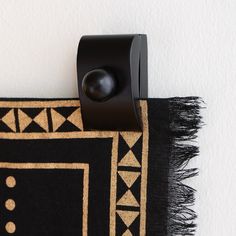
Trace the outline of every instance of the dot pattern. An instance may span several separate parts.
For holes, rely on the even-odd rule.
[[[14,177],[12,176],[8,176],[6,179],[6,183],[7,187],[12,188],[14,188],[16,185],[16,181]]]
[[[16,229],[16,226],[14,222],[10,221],[6,223],[5,228],[6,232],[10,234],[11,234],[15,233]],[[11,176],[8,176],[6,179],[6,185],[7,187],[12,189],[13,188],[16,186],[16,181],[15,177]],[[15,209],[16,205],[15,201],[12,199],[7,199],[5,202],[5,206],[7,210],[12,211]]]
[[[14,200],[13,199],[9,199],[5,202],[5,206],[7,210],[12,211],[14,210],[16,205]]]
[[[14,223],[12,222],[8,222],[5,227],[6,231],[11,234],[12,234],[16,231],[16,227]]]

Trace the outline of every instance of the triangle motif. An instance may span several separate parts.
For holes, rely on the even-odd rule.
[[[122,171],[118,171],[118,173],[124,182],[126,183],[127,187],[129,187],[130,188],[134,183],[140,175],[140,172],[123,171]]]
[[[75,110],[77,110],[78,107],[71,107],[64,106],[60,107],[56,107],[53,109],[67,119]]]
[[[59,113],[53,109],[51,109],[51,113],[53,126],[53,131],[56,131],[66,120],[66,118]]]
[[[81,113],[80,108],[76,109],[67,119],[69,121],[74,125],[81,130],[83,130],[83,126]]]
[[[143,145],[143,141],[141,137],[139,140],[138,138],[138,141],[133,145],[132,149],[131,149],[134,154],[136,158],[139,162],[140,163],[142,163],[142,159]]]
[[[13,131],[16,132],[16,127],[15,118],[14,111],[12,108],[4,117],[3,116],[1,120]]]
[[[13,132],[12,129],[10,129],[1,119],[0,121],[0,132],[11,132],[12,133]]]
[[[130,149],[130,148],[126,142],[121,135],[120,133],[119,135],[119,139],[118,143],[119,141],[118,156],[118,162],[120,162],[120,161]]]
[[[80,131],[80,129],[69,121],[67,119],[57,130],[57,132],[69,132]]]
[[[12,108],[0,108],[0,119],[6,115],[11,109]]]
[[[121,198],[117,203],[117,205],[128,206],[140,207],[139,206],[139,204],[130,190],[128,190]]]
[[[131,149],[121,160],[118,165],[121,166],[126,166],[137,167],[141,167],[140,164],[134,155]]]
[[[129,227],[134,221],[137,217],[138,217],[139,213],[138,211],[129,211],[117,210],[117,213],[127,227]]]
[[[19,119],[19,123],[20,131],[23,132],[29,125],[32,121],[33,121],[31,117],[30,117],[25,113],[21,110],[19,108],[18,113]]]
[[[33,120],[24,130],[23,132],[30,133],[47,132]]]
[[[39,108],[33,107],[35,108],[21,108],[21,112],[22,111],[26,114],[32,119],[33,119],[45,108]]]
[[[140,132],[122,132],[120,133],[123,138],[129,146],[131,149],[133,146],[138,140],[141,137],[142,133]]]
[[[43,110],[33,119],[35,123],[36,123],[42,128],[46,131],[48,132],[49,131],[48,122],[47,113],[45,108],[44,110]]]
[[[123,236],[133,236],[133,235],[128,228],[122,235]]]

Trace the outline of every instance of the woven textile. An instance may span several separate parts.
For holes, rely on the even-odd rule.
[[[6,100],[0,100],[0,231],[0,235],[33,236],[103,236],[112,235],[135,236],[193,235],[195,228],[194,220],[197,215],[188,207],[194,202],[194,189],[183,184],[183,180],[193,176],[197,173],[197,169],[188,169],[186,165],[190,159],[198,154],[198,148],[188,142],[194,139],[201,124],[199,112],[200,99],[193,97],[186,98],[158,99],[144,100],[140,102],[143,127],[143,132],[83,131],[79,100]]]

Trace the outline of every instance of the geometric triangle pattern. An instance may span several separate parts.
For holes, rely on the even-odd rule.
[[[134,145],[138,140],[141,137],[142,133],[140,132],[132,132],[132,135],[131,132],[120,132],[120,134],[123,138],[130,148],[132,148]]]
[[[130,226],[134,221],[140,213],[137,211],[129,211],[121,210],[117,210],[117,213],[127,227],[131,227]]]
[[[46,109],[43,109],[38,115],[34,117],[33,121],[37,124],[47,132],[49,131],[48,122],[47,114]]]
[[[20,120],[19,125],[21,133],[22,132],[24,131],[26,127],[28,127],[31,122],[33,121],[31,117],[27,115],[27,114],[20,109],[18,111],[19,122]]]
[[[63,107],[63,109],[57,108],[53,109],[52,107],[51,112],[52,122],[53,132],[65,132],[66,129],[67,133],[69,131],[79,131],[83,130],[83,126],[80,108],[76,107]]]
[[[124,236],[133,236],[133,235],[129,229],[128,229],[121,235]]]
[[[121,220],[119,224],[123,223],[123,227],[119,227],[125,231],[121,232],[116,232],[120,235],[125,236],[130,236],[135,235],[135,232],[139,232],[140,223],[136,223],[140,218],[140,207],[141,175],[141,171],[142,155],[140,155],[140,150],[142,150],[142,132],[119,132],[119,148],[123,149],[118,151],[118,164],[117,177],[119,181],[117,181],[117,189],[118,197],[116,205],[116,211],[117,215]]]
[[[30,133],[39,132],[45,133],[46,132],[76,132],[83,131],[83,125],[80,107],[77,104],[76,106],[66,107],[57,107],[53,108],[35,107],[11,108],[0,108],[0,132]]]
[[[67,116],[67,120],[72,124],[81,130],[83,130],[83,125],[81,113],[81,109],[79,108],[77,108],[68,118]]]
[[[0,121],[1,125],[0,123],[0,131],[7,132],[16,132],[16,125],[15,118],[14,109],[4,109],[4,112],[1,108],[2,111],[0,113],[1,114]],[[5,131],[4,129],[5,126]]]
[[[119,160],[118,166],[126,166],[137,167],[141,167],[139,160],[138,161],[136,154],[135,156],[134,152],[137,142],[138,144],[141,139],[142,141],[142,133],[138,132],[121,132],[119,138],[119,142],[123,143],[124,142],[126,143],[128,148],[127,149],[126,153],[122,154],[124,155],[120,157]]]
[[[128,188],[132,188],[131,187],[140,175],[140,172],[122,171],[118,171],[118,173],[119,175],[126,184]]]
[[[142,182],[145,178],[144,172],[145,170],[145,159],[142,159],[145,152],[143,150],[145,138],[142,132],[115,132],[118,133],[118,140],[117,161],[115,164],[116,175],[115,208],[112,212],[116,218],[115,221],[120,226],[115,228],[117,231],[115,235],[131,236],[132,235],[139,235],[138,232],[142,229],[143,215],[141,212],[142,207],[144,203],[141,192],[141,186]],[[49,105],[45,106],[41,104],[37,107],[38,105],[26,107],[26,105],[13,108],[0,108],[0,132],[30,133],[39,132],[46,133],[61,132],[63,137],[65,132],[78,132],[83,131],[83,124],[81,114],[80,106],[71,104],[69,102],[64,105]],[[9,134],[10,138],[13,134]],[[43,135],[39,137],[44,137]]]
[[[120,166],[124,166],[137,167],[141,167],[140,163],[138,161],[134,155],[135,154],[131,151],[133,150],[129,150],[128,152],[121,160],[118,164]]]
[[[117,205],[126,206],[139,207],[139,204],[133,194],[130,190],[126,190],[128,191],[121,197],[117,203]]]
[[[48,132],[49,128],[48,127],[48,122],[47,113],[45,108],[36,109],[32,108],[29,108],[25,109],[18,109],[19,125],[20,132]]]
[[[53,109],[51,109],[51,115],[53,122],[52,124],[53,130],[54,133],[66,120],[66,118],[60,114],[60,113]]]

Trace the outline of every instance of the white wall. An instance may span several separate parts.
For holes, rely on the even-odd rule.
[[[148,33],[149,45],[149,97],[162,97],[196,95],[202,96],[206,103],[207,108],[204,112],[204,119],[207,124],[200,133],[199,143],[201,148],[201,156],[190,164],[200,167],[200,176],[189,182],[198,189],[197,200],[195,208],[199,215],[197,236],[236,236],[236,186],[236,140],[235,136],[236,126],[236,43],[236,1],[232,0],[90,0],[17,0],[0,0],[0,97],[78,97],[76,82],[76,70],[75,65],[77,45],[80,37],[84,34],[133,33]]]

